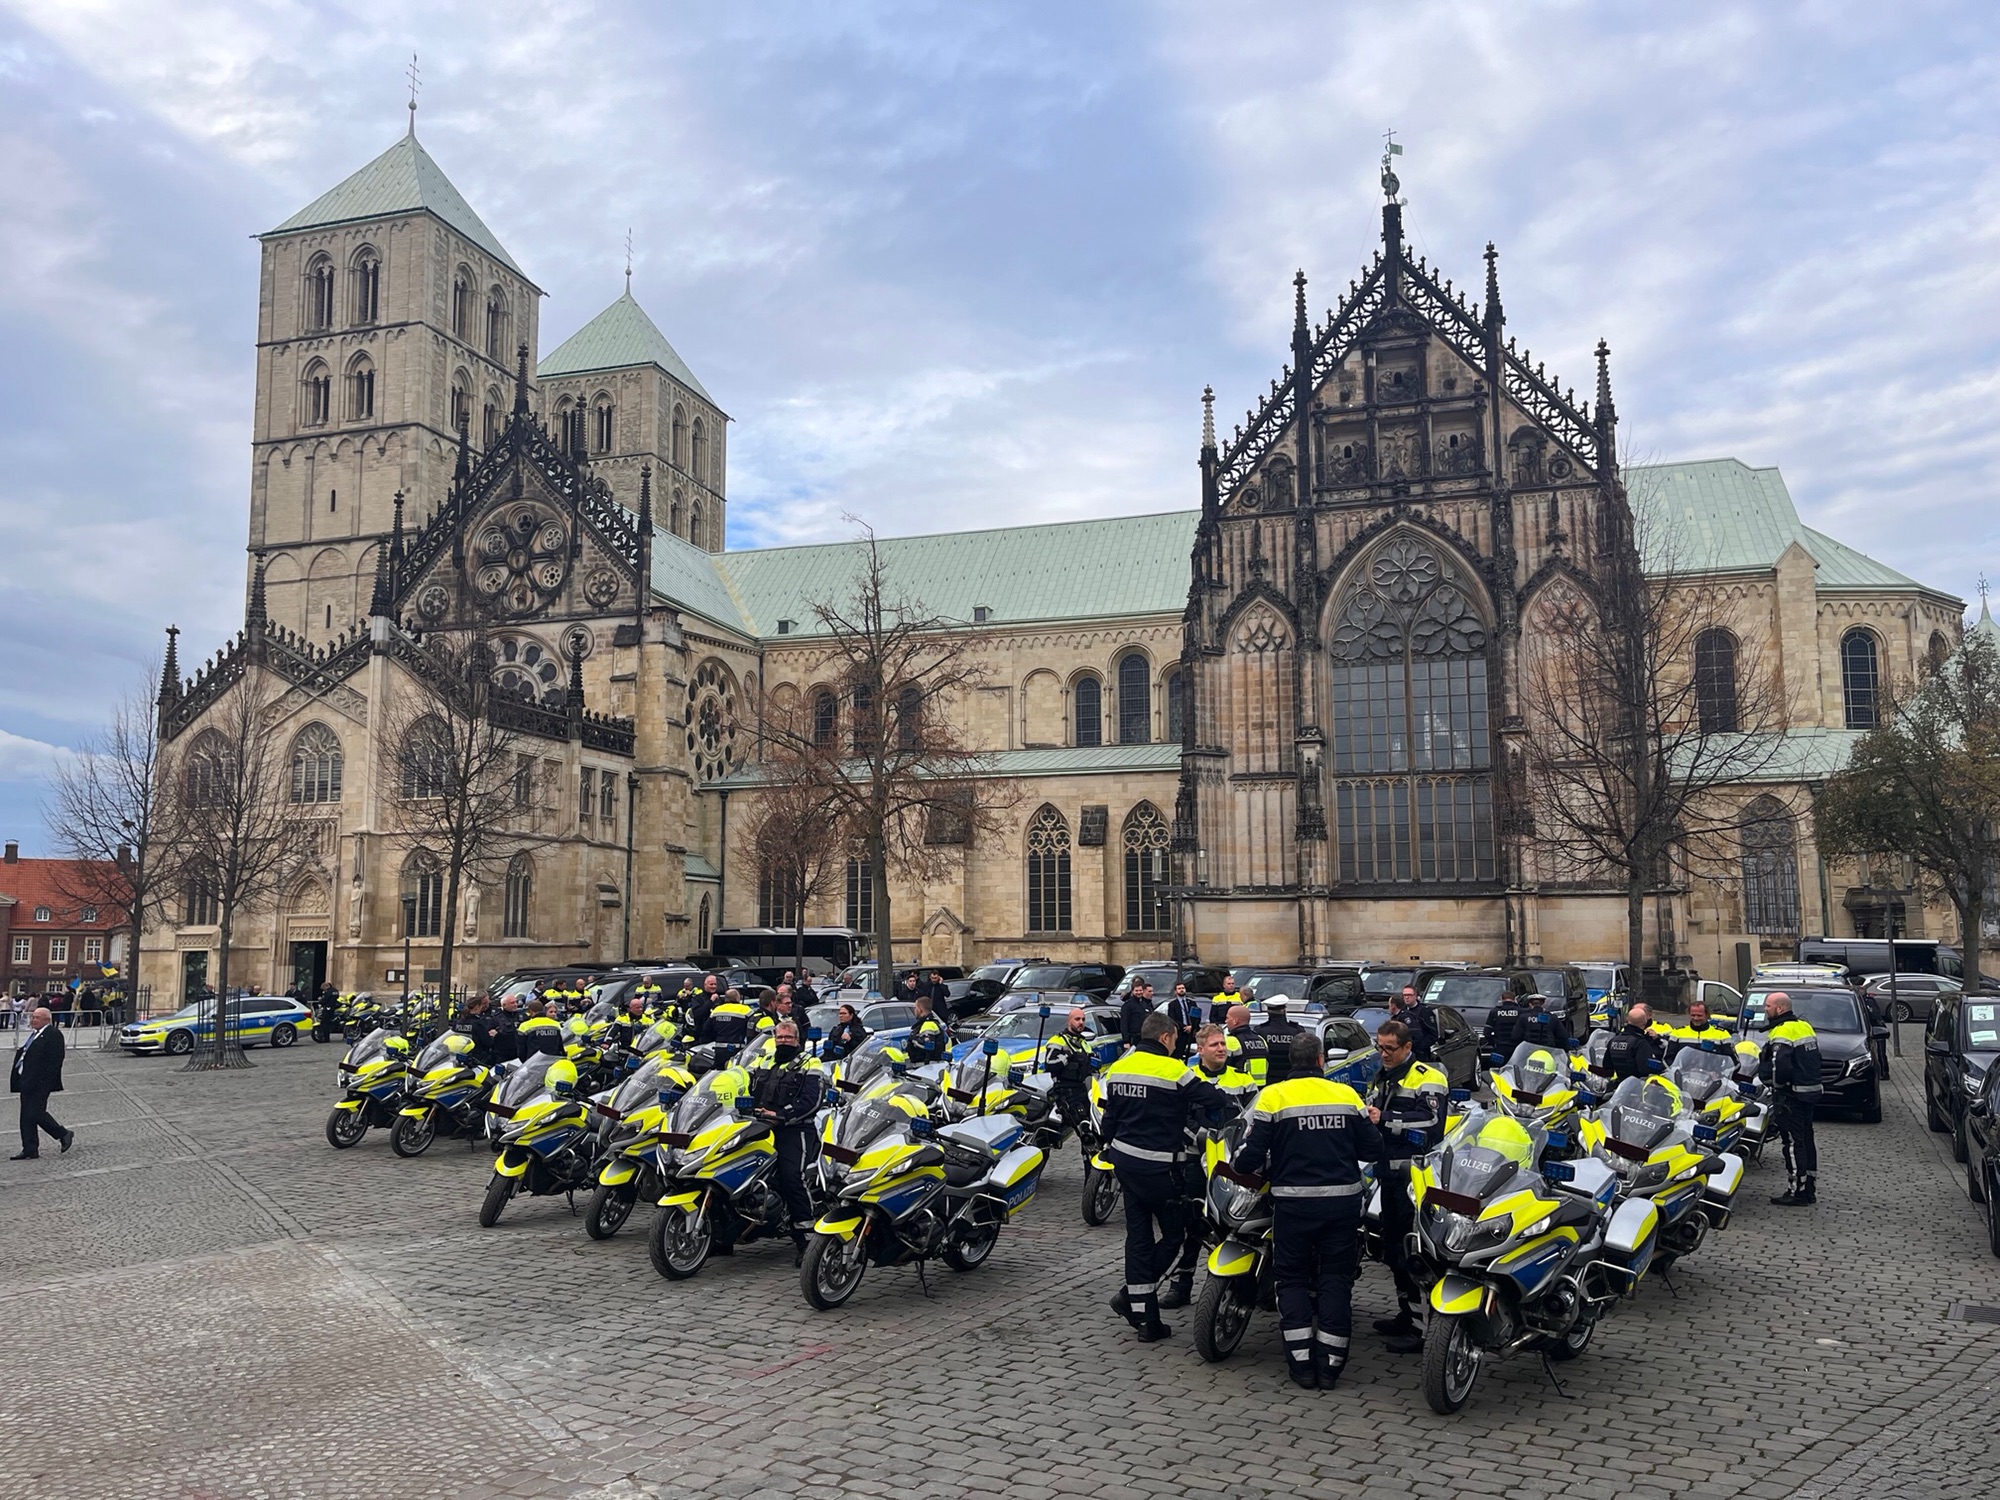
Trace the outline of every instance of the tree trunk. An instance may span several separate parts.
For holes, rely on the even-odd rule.
[[[462,864],[454,861],[448,867],[442,926],[438,992],[440,1030],[448,1020],[457,924],[458,899],[461,886]]]
[[[868,852],[871,882],[874,890],[874,931],[879,985],[885,999],[893,997],[896,988],[893,952],[892,919],[885,861],[885,840],[879,821],[868,832],[865,846]]]
[[[1644,870],[1636,863],[1627,873],[1626,904],[1627,911],[1628,981],[1634,995],[1642,995],[1645,891]]]

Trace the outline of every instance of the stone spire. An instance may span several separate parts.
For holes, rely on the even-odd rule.
[[[1294,277],[1295,303],[1294,348],[1310,343],[1310,330],[1306,301],[1307,276],[1301,267]]]
[[[643,464],[641,468],[641,477],[638,522],[642,539],[650,536],[653,526],[652,511],[651,468],[650,464]]]
[[[167,645],[161,670],[157,702],[163,708],[177,701],[181,695],[182,683],[177,655],[178,626],[170,624],[166,629]]]
[[[1484,252],[1486,268],[1484,321],[1489,332],[1495,331],[1504,324],[1504,313],[1501,302],[1497,274],[1497,251],[1493,242],[1489,241]]]
[[[1597,365],[1596,418],[1597,426],[1608,442],[1610,436],[1615,429],[1617,418],[1612,395],[1608,364],[1609,352],[1608,343],[1601,338],[1595,349]]]
[[[1203,397],[1202,450],[1205,454],[1213,454],[1217,449],[1213,410],[1215,400],[1212,385],[1204,387]]]
[[[388,617],[391,606],[391,592],[388,549],[384,548],[377,551],[376,570],[369,611],[371,618]]]
[[[582,667],[582,654],[579,652],[570,654],[570,673],[567,691],[566,705],[571,718],[581,717],[585,703]]]
[[[528,352],[528,344],[523,340],[517,345],[517,373],[514,411],[516,415],[525,416],[529,413]]]
[[[457,456],[453,482],[455,487],[462,486],[470,473],[469,446],[469,416],[462,417],[458,425],[458,433]]]
[[[268,622],[264,555],[261,551],[256,553],[246,623],[253,633],[261,632]]]

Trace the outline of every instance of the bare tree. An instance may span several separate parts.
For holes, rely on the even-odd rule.
[[[769,715],[760,722],[759,739],[774,780],[825,807],[829,818],[857,846],[872,879],[873,944],[885,994],[892,984],[894,960],[888,876],[891,868],[923,880],[943,867],[947,850],[968,844],[978,828],[991,826],[1000,807],[995,786],[974,779],[985,763],[953,718],[953,711],[982,683],[981,673],[962,648],[961,625],[930,614],[919,600],[894,590],[873,531],[864,527],[862,563],[848,600],[816,602],[812,607],[826,644],[811,676],[835,696],[836,713],[823,718],[810,697],[796,715]]]
[[[55,767],[43,814],[61,854],[69,861],[57,881],[64,897],[79,905],[117,911],[130,945],[124,974],[134,976],[145,921],[157,901],[157,867],[168,824],[162,780],[165,750],[159,734],[158,667],[149,664],[139,685],[119,700],[106,726]]]
[[[1909,693],[1887,695],[1875,727],[1859,741],[1846,769],[1829,780],[1815,805],[1816,836],[1823,852],[1831,855],[1904,854],[1942,889],[1956,911],[1969,974],[1977,974],[1982,917],[2000,858],[2000,650],[1975,634]]]
[[[838,802],[820,783],[813,761],[781,748],[767,758],[763,784],[746,835],[759,867],[761,881],[771,882],[774,903],[790,913],[795,939],[795,965],[804,968],[804,934],[807,910],[837,887],[843,879],[850,840]]]
[[[517,703],[494,690],[491,648],[480,631],[464,630],[432,634],[397,655],[409,669],[389,715],[386,741],[394,758],[395,795],[389,802],[389,818],[399,842],[436,862],[439,882],[440,997],[450,997],[458,935],[459,898],[466,885],[492,875],[530,840],[521,823],[538,815],[543,799],[536,769],[540,761],[528,752],[523,735],[506,724],[509,712],[552,712]],[[580,700],[580,681],[572,680],[572,696]]]
[[[160,822],[172,830],[162,846],[171,850],[172,881],[184,892],[196,920],[212,919],[218,927],[219,959],[211,1045],[190,1058],[190,1069],[247,1066],[239,1045],[230,1041],[225,1021],[230,997],[233,935],[239,921],[271,904],[283,878],[298,862],[296,827],[285,796],[284,763],[274,699],[257,673],[251,671],[223,695],[160,778]]]
[[[1525,748],[1527,804],[1537,847],[1571,878],[1616,878],[1626,895],[1627,962],[1635,977],[1641,970],[1647,895],[1672,885],[1677,857],[1715,858],[1754,820],[1750,800],[1731,788],[1768,772],[1783,754],[1787,715],[1780,678],[1738,647],[1734,624],[1716,591],[1679,563],[1673,535],[1646,536],[1649,565],[1640,567],[1640,539],[1626,511],[1607,539],[1596,577],[1549,591],[1536,608],[1522,689],[1529,727]]]

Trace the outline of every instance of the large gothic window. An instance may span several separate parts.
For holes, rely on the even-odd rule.
[[[1741,873],[1743,882],[1745,929],[1750,933],[1793,936],[1800,932],[1798,873],[1795,821],[1789,810],[1777,798],[1764,794],[1746,808],[1742,845]]]
[[[1168,930],[1170,923],[1166,896],[1169,842],[1169,828],[1162,814],[1149,802],[1141,802],[1127,817],[1123,831],[1125,927],[1126,932],[1158,932]]]
[[[324,724],[314,723],[302,730],[292,743],[290,799],[293,803],[333,803],[341,800],[343,757],[338,739]]]
[[[1170,743],[1180,743],[1184,737],[1186,705],[1186,673],[1179,668],[1170,672],[1166,680],[1167,714],[1166,737]]]
[[[400,891],[403,922],[402,936],[409,938],[436,938],[441,930],[444,877],[435,860],[425,851],[417,850],[410,855],[403,868]]]
[[[1694,653],[1696,699],[1700,731],[1703,735],[1735,732],[1738,726],[1737,681],[1737,648],[1735,638],[1726,630],[1717,628],[1701,632],[1696,639]]]
[[[1356,883],[1489,881],[1495,874],[1484,626],[1472,606],[1469,586],[1431,543],[1406,536],[1377,551],[1336,614],[1332,634],[1331,747],[1341,880]]]
[[[520,853],[510,861],[506,876],[503,927],[503,936],[510,938],[528,938],[531,934],[533,863],[527,853]]]
[[[874,926],[874,886],[872,862],[864,858],[849,858],[845,874],[845,914],[847,927],[859,933],[872,933]]]
[[[1046,804],[1039,809],[1028,826],[1026,845],[1027,859],[1027,931],[1034,933],[1070,932],[1072,926],[1071,879],[1071,835],[1067,823],[1056,809]]]
[[[1841,640],[1841,661],[1845,728],[1867,731],[1876,727],[1879,691],[1878,658],[1875,636],[1866,629],[1856,628],[1847,632]]]
[[[1144,653],[1133,651],[1120,658],[1117,670],[1118,692],[1118,738],[1121,745],[1145,744],[1151,741],[1150,665]]]
[[[759,925],[766,928],[783,929],[797,928],[800,920],[800,902],[795,870],[766,864],[760,867],[758,893]]]

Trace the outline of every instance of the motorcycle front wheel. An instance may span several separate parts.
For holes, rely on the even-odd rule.
[[[966,1272],[977,1268],[989,1258],[997,1243],[1000,1224],[977,1226],[966,1240],[949,1243],[942,1252],[942,1257],[947,1266],[958,1272]]]
[[[1198,1353],[1207,1362],[1221,1362],[1236,1353],[1248,1328],[1254,1308],[1255,1278],[1250,1276],[1219,1277],[1210,1274],[1205,1279],[1195,1305],[1195,1340]]]
[[[329,1040],[329,1030],[324,1023],[315,1023],[310,1031],[313,1042],[322,1044]]]
[[[346,1149],[358,1144],[365,1135],[369,1127],[363,1111],[336,1109],[330,1112],[325,1129],[326,1140],[336,1149]]]
[[[594,1240],[605,1240],[615,1236],[632,1214],[637,1195],[631,1185],[598,1185],[593,1194],[585,1216],[584,1225],[587,1235]]]
[[[391,1150],[400,1157],[413,1158],[422,1155],[435,1140],[437,1131],[435,1115],[427,1112],[423,1117],[398,1115],[390,1134]]]
[[[853,1238],[844,1240],[836,1236],[815,1234],[807,1247],[801,1269],[801,1288],[809,1304],[817,1310],[830,1311],[842,1306],[860,1285],[866,1265],[866,1251],[858,1232]]]
[[[1586,1304],[1581,1310],[1568,1332],[1560,1340],[1551,1340],[1546,1347],[1551,1360],[1566,1361],[1579,1357],[1589,1346],[1596,1326],[1597,1312],[1594,1306]]]
[[[1087,1225],[1097,1227],[1107,1223],[1119,1207],[1120,1188],[1114,1171],[1106,1171],[1086,1164],[1082,1203],[1083,1218]]]
[[[513,1193],[516,1180],[495,1172],[485,1193],[479,1214],[479,1223],[482,1228],[490,1228],[496,1224]]]
[[[714,1233],[708,1214],[688,1210],[662,1208],[656,1212],[648,1238],[650,1258],[655,1269],[661,1276],[675,1280],[689,1279],[699,1273],[711,1253]]]
[[[1481,1352],[1466,1330],[1464,1317],[1433,1312],[1426,1324],[1423,1350],[1422,1383],[1425,1399],[1434,1411],[1443,1415],[1455,1414],[1463,1408],[1470,1398],[1480,1370]]]

